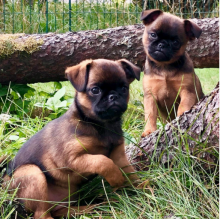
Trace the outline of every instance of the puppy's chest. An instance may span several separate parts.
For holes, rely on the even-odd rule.
[[[99,130],[95,138],[97,139],[97,144],[95,148],[94,147],[94,152],[96,153],[100,153],[106,156],[109,156],[112,150],[116,147],[122,144],[124,140],[123,141],[122,132],[121,130],[114,129],[116,130]]]
[[[158,84],[156,89],[157,91],[157,96],[158,100],[163,100],[174,99],[176,96],[178,91],[176,90],[173,81],[168,79],[162,79],[164,80],[160,80]]]
[[[121,132],[118,132],[118,134],[116,129],[115,132],[109,131],[105,131],[101,133],[100,132],[98,137],[100,142],[100,143],[104,148],[108,148],[110,149],[123,143],[122,134]]]
[[[146,76],[146,78],[144,81],[144,91],[150,95],[153,95],[160,105],[161,106],[167,105],[169,107],[170,104],[171,106],[176,98],[177,98],[178,92],[181,86],[181,80],[178,79],[180,78],[170,77],[172,78],[166,77],[154,76],[152,77]]]

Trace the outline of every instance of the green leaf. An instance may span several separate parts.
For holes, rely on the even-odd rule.
[[[35,91],[30,89],[29,91],[28,89],[28,91],[25,95],[26,98],[30,98],[34,96],[35,95]]]
[[[59,101],[65,94],[65,90],[66,90],[64,86],[63,88],[62,88],[55,93],[54,98],[53,96],[55,103],[58,99]]]
[[[20,108],[23,109],[24,103],[21,99],[18,99],[14,100],[14,102],[17,108],[18,107]]]
[[[61,108],[62,107],[66,107],[67,105],[67,101],[65,100],[66,101],[62,101],[57,107]]]
[[[19,136],[15,135],[10,135],[9,140],[11,140],[15,141],[19,139]]]
[[[135,137],[134,139],[128,132],[124,132],[125,144],[128,145],[131,143],[136,143]]]
[[[54,86],[55,90],[58,90],[62,88],[62,84],[59,82],[54,82]]]
[[[46,105],[42,103],[35,103],[34,106],[40,107],[44,107]]]
[[[59,106],[61,103],[60,99],[59,101],[58,99],[55,103],[54,101],[52,105],[54,111],[59,108]],[[52,100],[55,101],[54,99]]]
[[[54,106],[50,105],[52,106],[45,106],[45,108],[51,110],[51,111],[55,111],[55,110]]]
[[[48,99],[45,105],[52,105],[53,103],[53,97],[52,97]]]
[[[11,86],[11,89],[20,94],[22,98],[23,98],[26,93],[28,93],[29,90],[35,91],[36,90],[32,88],[27,85],[19,84],[15,84]]]
[[[43,91],[40,91],[38,94],[41,96],[47,97],[48,98],[52,96],[48,93]]]
[[[52,97],[48,99],[46,103],[46,107],[47,106],[55,108],[62,102],[58,99],[54,99],[56,98]]]
[[[73,99],[73,97],[69,95],[65,95],[63,98],[64,100]]]
[[[12,90],[11,95],[12,95],[14,100],[17,99],[21,98],[20,97],[18,94],[17,92],[16,94],[16,92]]]
[[[48,117],[52,119],[56,119],[57,117],[57,113],[51,113]]]
[[[6,86],[2,87],[0,89],[0,97],[3,96],[7,95],[8,91],[8,87]]]
[[[74,98],[68,98],[70,99],[66,99],[67,103],[73,103]]]

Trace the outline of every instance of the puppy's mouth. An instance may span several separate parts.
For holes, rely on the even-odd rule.
[[[154,59],[157,61],[161,62],[168,61],[171,59],[166,53],[160,50],[157,50],[153,51],[149,51],[149,55]]]
[[[103,114],[109,115],[111,117],[118,117],[118,116],[120,117],[125,110],[122,106],[116,104],[112,104],[114,105],[109,106]]]
[[[166,55],[163,51],[159,50],[157,50],[156,49],[155,54],[159,54],[162,53],[165,57]]]
[[[114,105],[109,106],[107,110],[111,110],[116,111],[121,110],[121,106],[116,104],[112,104]]]
[[[118,105],[114,103],[114,104],[111,105],[103,111],[99,111],[98,114],[98,115],[102,120],[106,120],[111,121],[109,120],[114,120],[121,117],[124,112],[126,111],[127,107],[124,107],[120,105]]]

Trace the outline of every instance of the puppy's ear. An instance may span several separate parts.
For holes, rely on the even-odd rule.
[[[141,13],[141,17],[140,18],[143,22],[144,25],[147,25],[151,23],[159,17],[163,12],[161,10],[157,9],[152,9],[150,10],[146,10]]]
[[[140,80],[140,75],[141,69],[130,62],[129,61],[125,59],[121,59],[121,60],[116,61],[119,62],[119,63],[122,67],[126,74],[127,79],[130,84],[133,80],[134,82],[134,79]]]
[[[193,40],[196,38],[194,37],[199,38],[202,32],[202,29],[194,23],[189,20],[184,20],[184,24],[186,35],[188,36],[189,40]]]
[[[77,91],[81,92],[85,91],[88,81],[89,72],[92,62],[92,60],[86,60],[77,65],[76,66],[68,67],[65,72],[65,75],[72,84]]]

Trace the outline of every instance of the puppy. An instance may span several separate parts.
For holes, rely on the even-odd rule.
[[[129,98],[129,85],[135,79],[140,80],[140,69],[128,61],[124,59],[113,61],[102,59],[96,60],[86,60],[75,66],[66,68],[66,75],[76,90],[74,102],[67,112],[59,118],[50,122],[22,146],[14,159],[9,164],[7,171],[7,175],[4,177],[5,181],[12,179],[9,189],[14,189],[18,187],[17,196],[24,204],[27,211],[34,212],[34,219],[50,219],[56,216],[62,216],[67,214],[68,201],[76,200],[75,192],[86,182],[98,174],[104,177],[112,187],[118,187],[124,184],[125,178],[120,169],[121,167],[125,173],[131,173],[135,171],[129,163],[125,154],[123,133],[121,126],[121,116],[126,111]],[[137,179],[136,174],[128,174],[131,180]],[[61,202],[61,204],[54,205],[50,202]],[[69,193],[73,194],[69,198]]]
[[[144,49],[147,55],[146,59],[143,82],[145,119],[146,125],[141,137],[144,137],[157,129],[156,125],[157,117],[164,121],[169,120],[173,120],[175,117],[175,109],[178,117],[188,110],[202,98],[203,94],[200,82],[194,71],[193,64],[186,51],[187,42],[199,37],[201,35],[202,31],[197,25],[189,20],[185,20],[157,9],[142,11],[141,18],[145,26],[143,41]]]

